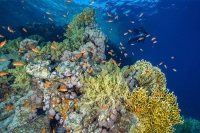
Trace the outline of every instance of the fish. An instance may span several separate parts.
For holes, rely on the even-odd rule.
[[[125,32],[124,35],[127,35],[128,33],[129,32]]]
[[[92,67],[88,72],[89,74],[92,73],[94,68]]]
[[[131,102],[129,100],[125,100],[125,101],[127,105],[131,105]]]
[[[57,90],[63,92],[64,92],[68,90],[66,87],[67,86],[61,85],[59,89]]]
[[[164,62],[160,62],[159,65],[162,65],[163,63]]]
[[[147,34],[146,37],[149,37],[150,35],[151,34]]]
[[[85,53],[87,51],[83,49],[82,51],[81,49],[81,53]]]
[[[134,55],[133,51],[132,54],[133,55]]]
[[[25,50],[21,48],[17,51],[20,53],[23,53],[24,51]]]
[[[120,63],[119,62],[117,66],[120,66],[122,64]]]
[[[62,16],[66,18],[68,16],[64,15]]]
[[[164,66],[167,70],[167,66],[165,65]]]
[[[124,15],[128,16],[130,15],[126,14]]]
[[[107,60],[102,60],[102,63],[105,63],[106,61]]]
[[[45,84],[51,85],[52,83],[53,82],[47,81],[46,80]]]
[[[178,72],[177,71],[174,67],[173,70],[174,72]]]
[[[140,13],[139,17],[142,17],[144,13]]]
[[[50,12],[46,12],[46,14],[51,15],[51,13]]]
[[[67,2],[72,2],[72,0],[68,0]]]
[[[110,54],[112,57],[112,52],[109,51],[108,54]]]
[[[33,111],[37,108],[35,107],[33,107],[32,106],[31,111]]]
[[[141,49],[140,47],[140,51],[143,51],[142,47]]]
[[[70,100],[64,99],[63,98],[62,103],[69,103]]]
[[[113,20],[108,20],[108,22],[113,22]]]
[[[46,133],[46,129],[43,129],[41,133]]]
[[[8,75],[6,74],[10,74],[7,72],[0,72],[0,77],[3,76]]]
[[[140,41],[144,39],[144,37],[141,37],[137,39],[140,40]]]
[[[118,15],[116,15],[114,19],[118,19]]]
[[[51,18],[47,18],[51,21],[53,21],[53,19]]]
[[[81,53],[77,55],[77,59],[81,58],[83,54]]]
[[[112,60],[114,65],[117,65],[116,61],[114,60]]]
[[[156,38],[157,37],[152,37],[151,41],[154,41]]]
[[[101,107],[101,111],[103,111],[107,109],[108,107],[109,106],[105,105]]]
[[[97,84],[94,82],[89,83],[92,85]]]
[[[107,16],[112,17],[112,15],[108,12],[107,11]]]
[[[27,57],[30,58],[31,54],[29,53],[28,52]]]
[[[131,46],[132,46],[136,45],[132,43]]]
[[[171,59],[174,59],[174,56],[171,56]]]
[[[59,67],[54,68],[58,71],[60,71],[62,69]]]
[[[131,21],[131,23],[134,23],[134,21]]]
[[[28,31],[24,28],[21,29],[25,32],[26,32]]]
[[[144,111],[140,108],[138,107],[137,106],[136,111],[141,113],[142,112]]]
[[[8,31],[12,33],[16,32],[9,26],[8,27]]]
[[[88,64],[84,62],[84,66],[88,67],[89,65]]]
[[[4,36],[0,34],[0,38],[4,38]]]
[[[14,106],[8,105],[6,107],[6,112],[8,112],[14,108]]]
[[[69,28],[71,29],[72,28],[69,24],[68,27]]]
[[[32,49],[32,51],[36,52],[34,53],[39,53],[39,50],[35,48]]]
[[[4,26],[1,27],[4,29],[6,29],[6,27]]]
[[[129,55],[126,53],[124,53],[124,56],[127,57]]]
[[[96,52],[93,50],[89,51],[94,54]]]
[[[72,101],[74,101],[74,103],[78,102],[78,100],[76,98]]]
[[[123,46],[123,45],[120,41],[120,45]]]
[[[129,29],[128,31],[131,33],[132,33],[132,30]]]
[[[154,39],[153,44],[157,43],[156,39],[155,41]]]
[[[14,62],[13,65],[16,66],[24,66],[24,64],[20,62]]]
[[[56,46],[52,45],[51,48],[56,50]]]
[[[0,61],[6,61],[6,58],[0,58]]]
[[[94,1],[92,1],[88,4],[91,5],[95,4],[94,3]]]
[[[6,44],[7,40],[5,40],[0,43],[0,48],[1,48]]]

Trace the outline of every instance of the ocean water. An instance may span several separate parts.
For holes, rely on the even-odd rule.
[[[181,110],[181,115],[187,118],[192,118],[200,121],[200,57],[200,41],[199,37],[200,23],[200,12],[199,8],[200,2],[199,0],[130,0],[96,0],[92,1],[86,0],[74,0],[70,1],[64,0],[0,0],[0,33],[3,37],[0,38],[0,42],[7,40],[11,40],[21,36],[21,37],[25,38],[38,32],[39,35],[44,37],[44,42],[51,41],[62,42],[66,37],[63,35],[67,26],[72,19],[74,15],[80,13],[87,7],[95,10],[96,14],[95,20],[100,28],[109,40],[107,43],[110,47],[106,49],[106,59],[108,60],[112,58],[121,63],[121,67],[134,64],[137,61],[143,59],[152,63],[153,66],[158,66],[165,75],[167,80],[167,88],[177,96],[177,101]],[[144,43],[140,42],[131,42],[135,45],[127,45],[129,38],[134,36],[134,29],[137,29],[142,26],[150,36],[145,38]],[[22,27],[25,27],[28,22],[31,25],[35,24],[47,26],[46,27],[50,33],[35,28],[35,31],[27,32],[22,31]],[[110,56],[107,52],[111,49],[116,52],[116,56]],[[125,48],[123,54],[121,54],[119,48],[121,42]],[[9,25],[15,32],[13,33],[9,32],[7,28]],[[152,38],[156,38],[157,42],[153,43]],[[56,28],[56,32],[52,27],[52,24]],[[119,19],[114,19],[117,15]],[[125,58],[124,53],[128,53]],[[109,22],[109,20],[113,20],[113,22]],[[47,14],[48,11],[51,15]],[[53,21],[49,19],[50,17]]]

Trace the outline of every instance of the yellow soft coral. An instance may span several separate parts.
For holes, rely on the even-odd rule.
[[[180,110],[179,110],[177,102],[176,103],[177,98],[174,94],[169,92],[169,90],[162,88],[164,89],[156,89],[152,90],[151,94],[149,96],[146,90],[147,89],[140,88],[135,90],[134,90],[133,94],[128,97],[127,104],[127,109],[136,116],[139,120],[140,124],[133,129],[131,129],[132,132],[141,133],[141,132],[148,133],[161,133],[172,132],[174,131],[173,127],[175,124],[179,124],[183,123],[183,122],[180,115]]]

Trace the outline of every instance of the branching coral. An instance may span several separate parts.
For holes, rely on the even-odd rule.
[[[84,111],[91,110],[91,108],[95,108],[99,110],[102,106],[106,105],[107,106],[114,107],[117,105],[121,106],[123,102],[127,97],[129,93],[129,91],[128,87],[126,83],[122,81],[122,72],[121,74],[120,69],[118,69],[119,71],[109,71],[109,73],[102,74],[94,77],[86,75],[86,74],[81,76],[81,83],[85,85],[81,88],[81,90],[84,94],[83,98],[82,99],[80,103],[79,101],[80,107],[83,103],[85,105],[82,107],[81,108],[85,107],[86,110]],[[95,107],[92,106],[96,105],[95,106]]]
[[[166,89],[157,90],[157,89],[152,90],[152,92],[150,96],[147,94],[146,89],[140,88],[135,90],[134,90],[133,94],[128,97],[127,104],[127,109],[136,116],[138,117],[140,124],[134,128],[135,132],[141,133],[142,132],[152,132],[159,133],[174,132],[173,126],[176,124],[180,124],[183,123],[183,122],[180,115],[180,111],[178,107],[177,101],[177,97],[172,93],[168,92],[170,91]]]
[[[26,91],[27,91],[31,88],[30,83],[30,78],[31,80],[30,76],[26,73],[26,66],[19,66],[21,67],[17,67],[13,69],[10,69],[7,71],[15,77],[14,82],[11,86],[14,87],[21,88],[25,90]]]

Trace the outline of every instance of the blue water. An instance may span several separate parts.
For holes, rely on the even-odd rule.
[[[178,0],[174,1],[166,0],[125,1],[113,0],[96,0],[93,5],[88,4],[92,1],[82,0],[74,0],[73,2],[69,3],[62,0],[25,0],[24,2],[13,0],[0,0],[0,26],[11,26],[16,32],[13,34],[4,29],[0,28],[0,34],[4,35],[8,39],[12,39],[20,36],[20,32],[15,28],[19,25],[26,25],[26,23],[34,23],[32,22],[43,23],[48,22],[57,25],[61,25],[68,24],[74,14],[80,13],[85,7],[95,8],[96,12],[96,20],[100,27],[108,37],[113,44],[113,49],[117,49],[121,41],[125,45],[128,56],[127,58],[119,53],[117,60],[122,57],[122,65],[129,65],[140,59],[144,59],[151,62],[156,67],[160,62],[164,63],[160,66],[159,66],[166,75],[167,81],[167,87],[172,91],[174,91],[178,98],[178,102],[181,110],[181,114],[187,117],[191,117],[200,120],[200,97],[199,99],[200,91],[200,58],[199,54],[200,46],[200,33],[199,35],[200,27],[200,11],[199,9],[200,1],[194,0],[186,0],[182,1]],[[146,39],[144,44],[140,43],[135,43],[135,46],[126,46],[125,44],[130,36],[134,33],[124,36],[124,32],[126,32],[130,29],[132,30],[142,26],[151,36]],[[107,12],[111,13],[114,16],[118,15],[120,18],[112,23],[107,23],[111,18],[107,16]],[[47,11],[52,13],[53,22],[49,21],[46,13]],[[152,44],[151,38],[155,36],[158,42],[156,44]],[[65,18],[62,15],[69,11],[69,15]],[[172,71],[174,67],[178,71],[176,72]],[[140,13],[144,13],[142,17],[139,17]],[[168,68],[164,68],[163,64],[166,64]],[[172,61],[171,56],[175,56]],[[131,24],[132,19],[135,23]],[[112,27],[112,33],[109,32]],[[96,7],[100,5],[100,9]],[[1,37],[0,41],[4,41]],[[142,48],[143,52],[139,50]],[[65,2],[68,5],[64,5]],[[140,22],[139,19],[143,19]],[[132,54],[133,51],[134,57]]]

